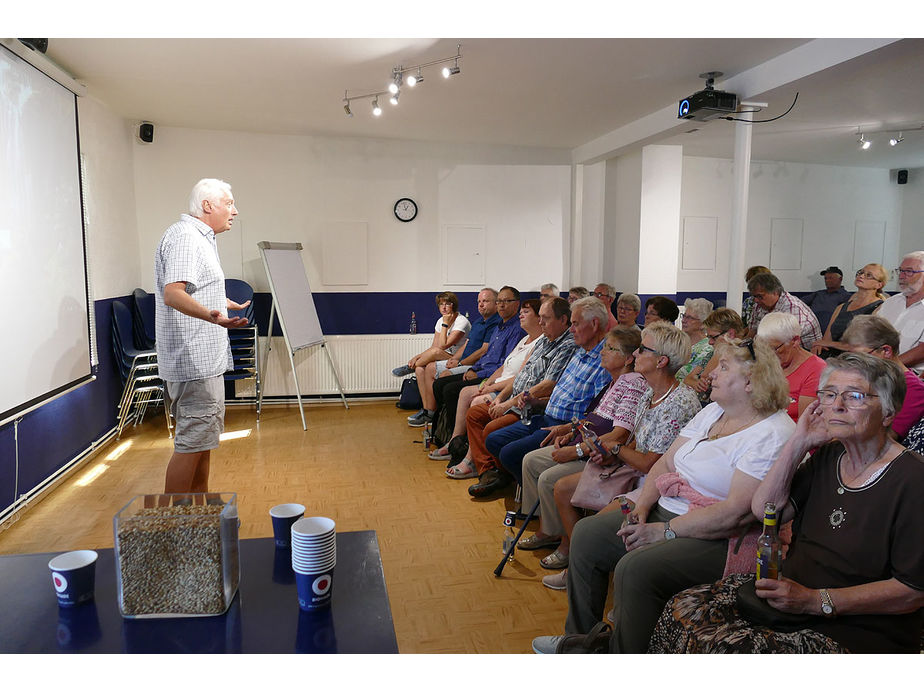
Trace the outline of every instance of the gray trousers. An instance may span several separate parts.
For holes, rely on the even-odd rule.
[[[558,479],[582,471],[587,460],[577,460],[559,464],[552,459],[552,453],[555,449],[553,444],[529,452],[524,456],[522,468],[522,507],[527,511],[533,507],[538,496],[540,503],[539,510],[542,532],[550,536],[563,536],[564,529],[554,501],[553,488]]]
[[[681,538],[661,542],[627,552],[621,538],[615,535],[624,520],[620,512],[609,512],[581,519],[577,524],[572,536],[567,579],[569,609],[565,633],[588,633],[603,617],[610,571],[613,571],[615,623],[611,646],[612,651],[626,653],[645,653],[656,623],[668,599],[678,592],[689,587],[713,582],[721,578],[726,560],[728,541]],[[656,505],[649,515],[649,522],[663,522],[677,516]]]

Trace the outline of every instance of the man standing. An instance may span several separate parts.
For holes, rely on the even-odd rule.
[[[174,451],[166,470],[165,493],[205,493],[208,489],[210,450],[217,448],[224,425],[224,373],[233,366],[227,329],[247,325],[246,318],[228,318],[227,309],[239,310],[247,307],[228,300],[225,294],[225,280],[216,246],[216,235],[229,230],[237,213],[229,184],[216,179],[202,179],[194,186],[189,199],[189,214],[181,214],[180,219],[165,231],[155,255],[156,347],[160,377],[164,380],[175,421]]]
[[[611,306],[617,295],[616,287],[603,283],[599,283],[595,288],[593,292],[593,296],[600,300],[606,308],[608,321],[605,326],[606,333],[618,324],[617,318],[612,314]]]
[[[842,285],[843,273],[838,267],[831,266],[819,273],[824,279],[826,288],[809,294],[801,300],[813,311],[817,318],[822,332],[826,329],[836,307],[849,299],[851,295]]]
[[[480,482],[469,488],[469,494],[478,497],[488,495],[503,487],[513,479],[522,480],[522,458],[529,452],[539,448],[548,435],[548,427],[571,422],[573,417],[582,417],[589,403],[611,380],[611,376],[602,366],[600,357],[606,332],[606,309],[604,304],[596,298],[588,297],[576,302],[572,307],[570,331],[577,347],[557,382],[552,384],[545,381],[529,389],[530,395],[540,400],[549,397],[543,413],[530,418],[529,423],[517,422],[488,434],[485,441],[488,451],[502,464],[504,473],[491,483]]]
[[[778,278],[771,273],[760,273],[752,277],[747,284],[749,292],[754,299],[755,304],[748,326],[748,335],[752,337],[756,335],[758,326],[763,317],[772,312],[787,312],[793,314],[799,321],[801,328],[801,342],[804,349],[810,350],[814,342],[822,338],[822,333],[818,320],[813,312],[800,299],[785,291]]]
[[[900,334],[899,359],[909,368],[920,374],[924,371],[924,251],[915,251],[904,256],[897,271],[900,293],[889,298],[877,309],[877,315],[888,320]]]

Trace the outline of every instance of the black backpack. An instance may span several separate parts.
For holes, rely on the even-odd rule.
[[[422,409],[422,400],[419,391],[416,376],[411,376],[402,382],[399,399],[395,406],[401,409],[416,411]]]

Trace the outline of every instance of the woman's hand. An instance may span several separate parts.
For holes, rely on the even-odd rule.
[[[695,384],[694,389],[699,393],[704,394],[708,392],[711,386],[711,378],[712,374],[710,373],[705,375],[701,375]]]
[[[651,523],[642,523],[635,524],[628,524],[622,527],[616,534],[622,538],[628,551],[659,542],[664,540],[664,533],[666,524],[661,522]],[[630,518],[635,516],[636,512],[630,513]]]
[[[476,406],[482,403],[490,403],[493,399],[486,394],[484,395],[478,395],[473,398],[470,407]]]
[[[781,611],[789,613],[820,614],[821,597],[819,591],[807,588],[785,577],[781,580],[769,579],[760,579],[755,582],[755,593],[759,597],[767,600],[768,604]]]
[[[797,427],[792,440],[798,440],[801,446],[807,451],[820,446],[833,439],[827,429],[823,414],[823,409],[817,398],[805,408],[797,423]]]

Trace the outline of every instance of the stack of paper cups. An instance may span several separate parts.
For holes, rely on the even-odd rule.
[[[291,533],[292,566],[295,573],[300,608],[307,611],[329,607],[331,598],[333,572],[336,561],[336,539],[335,524],[332,519],[321,517],[300,518],[292,525]]]

